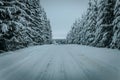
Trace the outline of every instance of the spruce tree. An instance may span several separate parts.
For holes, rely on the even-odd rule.
[[[112,38],[112,42],[110,46],[113,48],[117,48],[120,49],[120,0],[117,0],[116,3],[114,10],[114,13],[115,17],[113,23],[114,26],[113,29],[114,36]]]
[[[48,24],[48,20],[46,16],[46,14],[44,10],[43,9],[40,4],[40,0],[1,0],[0,3],[0,46],[0,50],[13,50],[18,49],[24,47],[26,47],[30,45],[40,44],[44,44],[45,41],[44,36],[45,35],[46,35],[44,31],[45,31],[45,29],[51,30],[51,28],[47,25],[45,24]],[[51,33],[49,30],[48,33],[52,34]],[[44,28],[44,27],[48,27],[49,28]],[[46,40],[48,41],[51,39]],[[50,35],[49,35],[50,37],[52,36]],[[44,16],[44,20],[43,18]]]
[[[89,18],[87,18],[87,22],[85,26],[86,26],[86,27],[85,38],[86,36],[85,43],[87,45],[92,45],[90,44],[94,41],[95,37],[96,26],[97,20],[96,20],[98,13],[97,0],[92,1],[90,0],[89,2],[89,6],[88,10],[89,10],[87,15],[85,15]]]
[[[96,24],[97,29],[96,27],[96,31],[95,35],[96,33],[95,40],[93,43],[94,46],[101,47],[108,47],[110,45],[112,38],[113,34],[111,33],[113,33],[112,29],[113,27],[112,23],[114,14],[113,11],[115,0],[101,0],[98,6],[99,10],[98,11],[97,26]]]

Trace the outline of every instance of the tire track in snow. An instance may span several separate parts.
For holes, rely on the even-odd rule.
[[[90,80],[115,80],[113,79],[118,80],[119,80],[118,76],[119,76],[115,68],[112,67],[107,65],[108,64],[104,64],[104,62],[100,62],[100,61],[96,59],[97,60],[93,60],[90,58],[81,53],[81,54],[78,55],[80,56],[74,55],[72,55],[74,54],[69,51],[68,53],[77,61],[74,62],[78,62],[77,63],[81,68],[82,66],[82,69],[87,76]],[[71,50],[70,48],[69,50]]]
[[[47,46],[43,46],[39,47],[40,46],[34,47],[32,49],[32,47],[22,50],[17,51],[20,53],[21,52],[23,56],[25,51],[25,57],[21,56],[20,57],[18,60],[9,66],[4,68],[0,68],[0,80],[119,80],[120,78],[116,78],[119,76],[119,72],[117,75],[117,70],[114,66],[110,66],[110,65],[98,59],[92,54],[95,57],[91,57],[87,54],[84,54],[80,52],[78,45],[76,49],[76,45],[72,46],[66,45],[68,46],[63,45],[59,46],[60,45],[49,45],[51,46],[45,45]],[[8,58],[11,59],[15,55],[17,54],[9,54]],[[2,58],[7,58],[3,56],[4,57],[2,57],[0,57],[0,60],[2,60]],[[0,62],[2,64],[3,64],[2,61],[1,61]],[[16,61],[16,58],[12,59],[14,60],[15,59]],[[7,60],[8,62],[10,61],[8,60]],[[93,50],[95,49],[94,47]],[[82,48],[81,46],[80,48]],[[87,48],[86,46],[85,48]],[[5,56],[7,56],[6,54]],[[4,59],[3,61],[5,61]],[[30,53],[27,53],[28,52]],[[29,55],[26,55],[27,54]]]
[[[39,54],[35,54],[34,52],[36,49],[32,51],[30,52],[32,53],[28,53],[29,55],[22,60],[21,60],[17,63],[13,65],[11,65],[11,66],[6,68],[2,70],[2,73],[0,70],[0,74],[1,72],[2,74],[1,73],[0,76],[2,79],[9,80],[16,80],[16,78],[20,80],[22,79],[23,80],[27,80],[23,78],[28,78],[26,77],[28,72],[28,75],[31,71],[31,69],[34,68],[35,64],[38,63],[38,62],[40,58],[40,61],[47,55],[45,54],[44,53],[48,52],[46,51],[43,52],[42,56],[39,56]],[[10,76],[15,76],[15,75],[19,77],[12,77]],[[27,68],[27,67],[31,67],[31,68]],[[27,76],[29,77],[33,76],[31,75],[32,76]],[[29,63],[30,66],[28,66]]]

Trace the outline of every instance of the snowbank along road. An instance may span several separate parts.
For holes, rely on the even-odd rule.
[[[45,45],[43,46],[39,46],[31,47],[19,50],[12,52],[5,53],[1,55],[0,56],[0,80],[120,80],[120,51],[118,50],[114,50],[102,48],[96,48],[84,46],[74,45]]]

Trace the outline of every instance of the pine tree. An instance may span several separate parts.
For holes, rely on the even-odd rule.
[[[81,19],[76,20],[72,27],[71,31],[69,32],[66,39],[67,39],[67,43],[68,43],[71,44],[69,43],[76,44],[82,44],[83,38],[83,34],[85,33],[82,32],[84,27],[85,21],[83,20],[86,20],[85,17],[81,17],[83,18]]]
[[[0,33],[1,34],[0,37],[0,41],[2,44],[0,45],[5,47],[4,48],[3,50],[7,50],[13,48],[13,47],[16,43],[17,42],[18,42],[17,38],[19,34],[23,34],[22,29],[25,28],[22,22],[20,22],[20,18],[24,18],[20,15],[23,15],[21,14],[25,12],[21,9],[19,8],[24,7],[24,4],[17,2],[19,1],[13,0],[2,0],[1,2],[2,4],[0,6],[0,17],[1,15],[0,20],[1,21],[0,28],[1,28]],[[20,30],[21,32],[21,33],[19,32]]]
[[[120,28],[119,30],[120,22],[120,12],[119,14],[120,10],[119,11],[120,7],[120,0],[99,0],[101,1],[93,0],[95,1],[90,0],[89,3],[89,8],[88,8],[86,13],[83,18],[78,21],[75,23],[74,24],[71,30],[68,34],[67,37],[67,41],[70,43],[75,43],[80,44],[93,46],[98,47],[105,47],[120,48]],[[116,2],[116,6],[115,4]]]
[[[24,47],[31,45],[40,44],[44,44],[44,37],[42,37],[46,34],[44,32],[46,28],[43,28],[46,26],[48,30],[50,29],[51,31],[50,27],[47,26],[50,26],[45,24],[49,23],[46,21],[48,21],[46,15],[45,11],[43,9],[40,4],[40,0],[1,0],[0,3],[0,46],[1,44],[0,50],[13,50]],[[43,20],[43,15],[46,18],[44,19]],[[51,35],[51,32],[47,32],[50,33]]]
[[[66,42],[74,44],[77,43],[77,36],[76,36],[78,32],[78,28],[77,30],[78,26],[78,21],[76,19],[75,23],[73,23],[72,29],[67,36],[67,40],[69,40]]]
[[[88,45],[92,45],[90,44],[94,41],[95,37],[96,26],[97,20],[96,20],[98,13],[97,0],[92,1],[90,0],[89,2],[89,6],[87,16],[86,14],[87,18],[86,21],[87,19],[87,23],[85,24],[86,28],[85,35],[86,39],[85,37],[85,44]]]
[[[116,48],[120,49],[120,0],[117,0],[116,3],[114,10],[114,13],[115,17],[113,23],[114,27],[113,28],[114,36],[112,37],[112,41],[111,46],[112,48]]]
[[[91,43],[94,39],[95,33],[94,35],[95,31],[96,20],[97,14],[97,1],[96,0],[92,1],[90,0],[89,3],[89,8],[87,9],[87,13],[80,19],[75,22],[73,26],[72,31],[68,34],[70,38],[70,35],[72,35],[71,38],[72,40],[71,41],[67,39],[69,42],[75,43],[80,44],[87,45],[91,44]]]
[[[92,45],[96,46],[101,47],[108,47],[111,42],[113,34],[112,36],[113,31],[112,33],[113,24],[112,26],[113,16],[114,16],[113,11],[115,0],[101,0],[98,6],[99,10],[98,11],[99,15],[98,13],[97,23],[96,28],[97,26],[96,31],[95,41],[93,42],[94,44]]]

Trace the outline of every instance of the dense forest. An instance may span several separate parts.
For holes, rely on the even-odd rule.
[[[21,48],[26,47],[30,45],[36,45],[47,44],[51,43],[52,35],[50,22],[47,18],[47,16],[44,10],[41,6],[40,4],[40,0],[0,0],[0,50],[6,51],[11,50],[15,50]]]
[[[89,2],[89,6],[86,12],[82,17],[83,18],[81,18],[77,20],[73,23],[71,31],[68,33],[67,38],[67,42],[70,44],[77,44],[88,45],[98,47],[102,47],[115,48],[120,49],[120,0],[90,0]]]
[[[67,44],[67,43],[66,39],[53,39],[52,43],[55,44]]]

